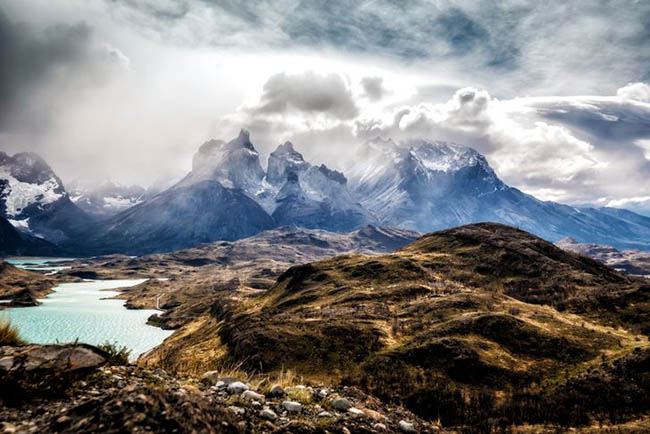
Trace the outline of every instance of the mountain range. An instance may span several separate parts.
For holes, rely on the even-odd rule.
[[[151,197],[138,187],[125,188],[110,184],[91,193],[75,191],[73,201],[52,169],[39,157],[33,154],[0,155],[0,210],[17,230],[57,244],[64,252],[80,255],[118,252],[136,254],[176,250],[218,240],[236,240],[273,228],[287,225],[341,232],[351,231],[369,224],[396,227],[428,232],[475,222],[490,221],[518,227],[553,242],[569,236],[580,242],[604,244],[623,249],[650,250],[650,218],[620,209],[570,206],[538,199],[506,184],[498,177],[484,156],[471,148],[451,143],[427,140],[412,140],[398,143],[391,140],[377,139],[369,141],[359,148],[352,166],[342,172],[308,162],[292,143],[286,142],[269,155],[266,171],[261,165],[259,154],[246,131],[229,141],[211,140],[201,145],[193,159],[192,170],[175,185]]]

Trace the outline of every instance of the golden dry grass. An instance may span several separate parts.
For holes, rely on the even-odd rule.
[[[20,336],[18,331],[16,327],[12,325],[9,319],[4,318],[0,318],[0,345],[7,345],[14,346],[23,345],[26,343]]]

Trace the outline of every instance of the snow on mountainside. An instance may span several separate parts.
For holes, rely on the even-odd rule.
[[[377,139],[367,142],[360,150],[355,165],[349,170],[350,186],[354,196],[384,225],[393,225],[428,232],[471,223],[486,221],[498,222],[518,227],[554,242],[569,235],[579,240],[613,245],[618,247],[650,250],[650,219],[627,211],[598,208],[578,208],[551,202],[543,202],[503,183],[497,176],[485,158],[473,149],[459,145],[425,140],[413,140],[398,144],[390,140]]]
[[[28,153],[21,153],[10,157],[4,153],[0,153],[0,197],[3,209],[3,215],[12,220],[23,220],[27,207],[36,206],[42,209],[47,205],[67,196],[60,180],[41,158],[34,154]]]
[[[18,229],[46,239],[55,242],[69,238],[78,230],[86,226],[89,222],[88,216],[71,202],[68,194],[59,178],[43,159],[32,153],[19,153],[12,156],[0,152],[0,213]]]
[[[73,182],[67,187],[72,201],[83,210],[90,214],[100,217],[104,217],[114,215],[142,202],[153,195],[142,187],[137,185],[126,186],[110,181],[106,181],[99,184],[77,180]]]
[[[376,220],[356,201],[352,197],[348,190],[346,177],[340,172],[329,169],[326,165],[313,166],[304,160],[303,155],[296,151],[290,142],[286,142],[270,154],[266,179],[272,190],[276,190],[272,216],[278,224],[293,224],[311,228],[319,228],[337,231],[351,230]]]

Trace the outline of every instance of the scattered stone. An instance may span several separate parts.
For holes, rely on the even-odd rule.
[[[342,412],[349,410],[352,406],[352,405],[349,400],[348,400],[344,398],[335,398],[337,399],[333,399],[331,403],[333,408],[339,411],[344,411]]]
[[[260,394],[250,390],[247,390],[242,393],[242,398],[257,402],[261,402],[262,404],[265,400],[264,396]]]
[[[387,429],[386,425],[385,425],[382,423],[377,423],[373,425],[373,428],[378,431],[386,431]]]
[[[408,433],[415,433],[416,431],[414,424],[406,421],[404,420],[400,420],[398,425],[400,430],[403,432]]]
[[[362,409],[362,412],[369,418],[375,420],[385,420],[388,418],[383,414],[374,410],[368,409]]]
[[[227,388],[227,391],[231,394],[235,394],[239,395],[248,390],[249,388],[247,384],[237,381],[230,383]]]
[[[285,396],[286,394],[285,390],[279,385],[275,385],[270,389],[269,396],[269,397],[276,398],[280,398]]]
[[[277,414],[272,410],[268,408],[265,408],[260,411],[259,415],[263,418],[268,420],[273,421],[277,419]]]
[[[348,413],[356,417],[363,416],[365,416],[364,412],[361,410],[354,407],[352,407],[348,409]]]
[[[8,422],[3,422],[0,426],[0,433],[5,434],[13,434],[17,431],[17,427],[14,425]]]
[[[230,406],[226,408],[228,409],[227,410],[237,415],[241,416],[245,415],[245,409],[240,407],[234,406]]]
[[[282,403],[282,407],[287,411],[291,413],[297,413],[301,412],[303,406],[299,403],[294,401],[283,401]]]
[[[319,390],[318,395],[321,399],[323,399],[327,397],[329,393],[329,391],[327,389],[323,388]]]
[[[84,370],[90,371],[96,369],[106,363],[107,354],[94,346],[85,344],[50,344],[48,345],[30,345],[19,347],[4,346],[0,347],[0,373],[27,372],[37,371],[42,374],[50,374],[63,371],[67,372]]]

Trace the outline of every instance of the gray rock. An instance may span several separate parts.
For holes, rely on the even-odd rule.
[[[299,403],[294,401],[283,401],[282,403],[282,407],[287,411],[291,413],[297,413],[301,412],[303,406]]]
[[[326,411],[321,411],[318,415],[319,418],[332,418],[333,416],[332,414]]]
[[[398,425],[400,430],[403,432],[408,433],[413,433],[417,432],[413,423],[405,421],[406,420],[400,420]]]
[[[235,381],[235,382],[230,383],[227,388],[228,393],[240,395],[241,394],[249,389],[248,385],[239,381]]]
[[[265,400],[264,396],[260,394],[250,390],[247,390],[242,393],[242,398],[257,402],[262,402],[262,404]]]
[[[106,363],[106,353],[94,346],[83,344],[60,344],[38,345],[34,344],[21,347],[12,347],[6,346],[0,347],[0,373],[24,372],[37,371],[44,375],[64,372],[94,370]]]
[[[277,419],[277,414],[269,408],[265,408],[260,411],[259,415],[263,418],[268,420],[273,421]]]
[[[235,415],[239,415],[241,416],[245,415],[245,409],[240,407],[234,406],[230,406],[226,408],[228,409],[227,410],[235,414]]]
[[[333,408],[339,411],[348,411],[352,406],[352,405],[349,400],[348,400],[344,398],[334,398],[331,403]]]

